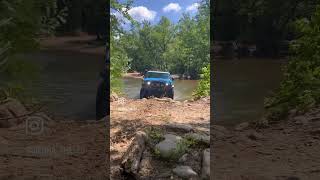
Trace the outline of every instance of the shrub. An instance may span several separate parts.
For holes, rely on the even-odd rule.
[[[205,97],[210,95],[210,65],[209,63],[206,67],[202,68],[201,80],[200,81],[196,89],[193,94],[193,96],[197,99],[202,98],[200,97]]]
[[[297,21],[296,25],[297,29],[301,35],[291,46],[293,54],[288,64],[285,68],[284,80],[281,83],[280,87],[273,96],[266,99],[265,104],[269,119],[274,120],[278,120],[286,117],[290,109],[296,109],[301,112],[304,112],[310,108],[316,106],[320,101],[320,27],[320,6],[318,6],[315,13],[310,20],[305,20],[305,19]]]

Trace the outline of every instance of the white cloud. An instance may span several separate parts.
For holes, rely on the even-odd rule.
[[[199,4],[200,3],[193,3],[193,4],[187,7],[186,10],[186,11],[195,12],[198,10]]]
[[[177,12],[181,10],[181,8],[179,4],[177,3],[170,3],[162,9],[164,10],[162,11],[167,12],[173,11]]]
[[[150,10],[143,6],[139,6],[131,8],[128,12],[131,17],[137,21],[139,21],[140,22],[145,20],[150,21],[154,20],[154,17],[155,19],[157,13],[154,11]]]
[[[115,17],[119,22],[121,24],[131,23],[130,22],[130,21],[121,14],[119,12],[115,11],[116,12],[111,12],[111,15]]]

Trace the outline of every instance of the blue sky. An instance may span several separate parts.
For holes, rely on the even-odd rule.
[[[133,4],[133,7],[129,10],[129,14],[136,20],[141,22],[143,20],[147,20],[154,24],[158,22],[160,20],[161,16],[164,16],[170,19],[173,23],[177,23],[184,12],[190,13],[191,15],[196,13],[197,11],[198,4],[199,0],[135,0]]]

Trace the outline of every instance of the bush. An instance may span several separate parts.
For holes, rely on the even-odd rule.
[[[290,109],[296,109],[301,112],[303,112],[319,104],[320,100],[320,28],[319,30],[320,22],[320,6],[318,6],[315,13],[310,20],[299,20],[296,24],[297,29],[301,35],[291,46],[291,48],[293,55],[285,69],[284,79],[281,84],[277,92],[271,97],[266,99],[265,104],[269,119],[278,120],[286,117]]]
[[[197,99],[202,98],[200,97],[205,97],[210,95],[210,65],[209,63],[206,67],[202,68],[202,72],[200,81],[197,88],[196,89],[193,94],[193,96]]]

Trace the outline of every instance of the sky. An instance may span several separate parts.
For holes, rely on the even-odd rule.
[[[192,15],[196,14],[198,9],[197,8],[199,5],[199,0],[134,0],[132,7],[128,12],[134,19],[140,22],[144,20],[150,21],[153,24],[158,23],[162,16],[164,16],[170,19],[172,23],[177,23],[184,12],[190,13]],[[124,1],[119,1],[122,2]]]

